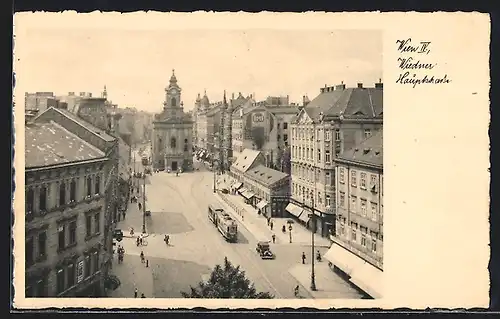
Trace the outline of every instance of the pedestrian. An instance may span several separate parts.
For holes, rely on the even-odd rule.
[[[275,235],[276,234],[272,234],[272,239],[274,245],[276,237]]]
[[[139,242],[142,247],[143,245],[143,236],[141,233],[139,237]]]
[[[138,203],[138,207],[140,211],[142,206],[141,204],[142,203]]]
[[[270,228],[272,232],[273,229],[273,221],[270,222]]]
[[[136,242],[138,248],[139,244],[140,246],[140,239],[138,235]]]
[[[136,287],[134,293],[134,298],[137,298],[138,296],[138,290]]]
[[[141,298],[146,298],[144,294],[145,293],[141,293]]]
[[[126,213],[124,210],[122,214],[123,214],[123,220],[125,220],[126,214]]]
[[[270,219],[268,216],[267,221],[267,225],[270,226]]]
[[[140,254],[141,262],[144,263],[144,254],[142,250]],[[305,258],[305,254],[304,257],[302,258]]]
[[[302,264],[306,264],[305,263],[306,256],[304,252],[302,254]]]
[[[149,260],[146,260],[146,268],[150,267],[149,266]]]

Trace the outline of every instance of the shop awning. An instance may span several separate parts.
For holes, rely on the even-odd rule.
[[[357,256],[346,249],[334,243],[323,257],[329,261],[351,277],[356,270],[361,268],[365,262],[365,261]]]
[[[302,222],[308,223],[311,218],[310,215],[312,213],[307,210],[303,210],[302,214],[299,216],[299,220],[304,221]]]
[[[238,189],[244,184],[240,182],[237,182],[233,184],[232,187],[232,188],[237,190]]]
[[[247,189],[245,188],[239,188],[241,189],[237,189],[239,190],[237,191],[240,195],[247,191]]]
[[[382,271],[369,263],[364,262],[364,264],[354,270],[350,280],[353,283],[358,287],[374,298],[382,298],[382,282],[383,271]]]
[[[252,192],[247,190],[248,191],[246,191],[240,194],[244,197],[244,198],[248,200],[255,196],[256,195]]]
[[[268,202],[264,200],[262,200],[255,206],[259,209],[261,209],[268,205]]]
[[[287,211],[294,216],[298,218],[300,217],[304,209],[292,203],[289,203],[286,208],[286,212]]]

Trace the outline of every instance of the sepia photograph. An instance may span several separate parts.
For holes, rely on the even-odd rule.
[[[472,301],[484,287],[484,272],[459,296],[456,287],[465,283],[461,268],[441,263],[443,258],[469,268],[485,264],[486,250],[472,248],[472,240],[458,250],[472,252],[465,255],[450,249],[444,229],[482,228],[484,221],[436,216],[458,213],[458,192],[449,191],[466,173],[455,166],[465,158],[449,160],[453,144],[461,149],[460,123],[482,122],[486,131],[475,130],[476,159],[484,160],[487,153],[487,121],[462,110],[465,105],[480,105],[487,96],[487,81],[468,85],[441,57],[454,51],[433,38],[410,36],[374,22],[370,29],[345,16],[330,27],[302,25],[299,18],[282,19],[274,28],[272,13],[259,24],[255,16],[232,14],[225,15],[191,14],[122,15],[98,13],[73,14],[28,14],[14,24],[14,51],[16,139],[16,175],[25,175],[16,181],[15,294],[25,305],[63,306],[62,301],[78,306],[154,307],[153,299],[161,299],[160,306],[223,307],[228,300],[254,300],[252,307],[302,306],[324,307],[332,302],[342,307],[383,305],[403,306],[401,299],[427,306],[426,296]],[[487,192],[474,194],[475,209],[482,212],[487,202]],[[433,108],[432,95],[439,96],[443,109]],[[384,190],[389,191],[388,210],[384,219]],[[471,60],[475,55],[466,50],[456,59]],[[384,100],[390,105],[387,122],[384,130]],[[452,92],[467,92],[467,97],[444,98]],[[456,292],[458,297],[444,294],[441,286]],[[486,185],[484,173],[474,185]],[[444,165],[424,159],[431,154]],[[455,115],[450,115],[446,105],[454,105]],[[238,28],[225,21],[243,21]],[[295,27],[289,27],[282,21],[296,21]],[[483,68],[467,71],[472,77]],[[384,182],[384,164],[390,171]],[[384,224],[390,239],[384,242]],[[485,236],[473,236],[486,243]],[[437,120],[446,117],[449,125]],[[146,23],[136,23],[139,15]],[[449,172],[438,171],[449,166]]]
[[[219,298],[379,298],[383,264],[383,135],[382,31],[336,30],[329,32],[246,30],[157,32],[109,30],[40,29],[29,35],[35,40],[26,56],[31,75],[24,96],[15,99],[25,107],[26,251],[26,297]],[[231,47],[205,52],[211,43],[232,43]],[[294,79],[280,77],[284,70],[292,68]],[[279,62],[294,58],[293,66]],[[274,45],[271,51],[265,50],[268,42]],[[368,40],[372,49],[364,48]]]

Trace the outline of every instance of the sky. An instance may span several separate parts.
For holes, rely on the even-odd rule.
[[[49,91],[61,96],[70,92],[92,92],[94,96],[99,95],[103,87],[107,85],[108,99],[122,107],[132,107],[151,112],[160,112],[165,98],[165,88],[174,69],[180,87],[185,110],[192,110],[197,94],[206,91],[210,101],[221,101],[225,89],[229,98],[232,93],[254,94],[257,100],[264,100],[267,96],[290,95],[290,102],[301,102],[303,94],[312,99],[319,94],[320,86],[340,84],[341,80],[348,86],[355,86],[359,82],[372,87],[382,76],[382,32],[375,30],[334,30],[232,29],[145,29],[129,27],[107,27],[97,28],[56,24],[40,27],[34,24],[16,33],[15,48],[16,94],[16,105],[24,105],[24,92]]]

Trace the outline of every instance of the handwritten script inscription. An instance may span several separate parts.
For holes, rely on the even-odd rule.
[[[410,85],[414,88],[419,85],[430,84],[446,84],[451,83],[451,79],[449,79],[447,74],[436,74],[438,64],[433,62],[428,57],[431,52],[431,41],[426,41],[412,42],[411,38],[404,40],[396,40],[396,48],[400,55],[400,56],[397,60],[398,66],[401,71],[396,82],[398,84],[403,84]]]

